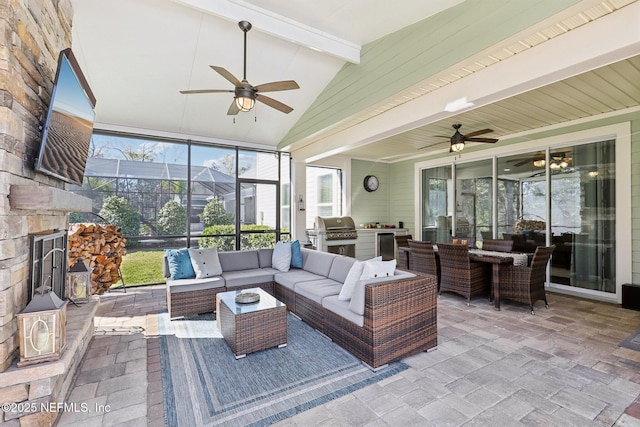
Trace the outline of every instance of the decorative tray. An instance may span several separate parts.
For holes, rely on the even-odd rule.
[[[259,302],[261,296],[257,293],[251,292],[249,293],[242,293],[236,296],[235,301],[240,304],[250,304]]]

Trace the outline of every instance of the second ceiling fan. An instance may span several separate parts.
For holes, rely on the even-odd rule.
[[[235,86],[234,90],[223,89],[184,90],[179,93],[186,94],[223,93],[234,93],[234,100],[228,110],[226,115],[236,115],[241,111],[250,111],[253,107],[256,101],[260,102],[284,113],[289,113],[294,110],[289,106],[281,102],[261,94],[264,92],[269,92],[299,89],[298,84],[293,80],[288,80],[266,83],[254,86],[249,83],[246,78],[247,35],[247,33],[253,26],[247,21],[241,21],[237,24],[244,33],[244,57],[243,80],[239,80],[231,73],[223,67],[211,65],[211,68]]]
[[[478,138],[477,136],[488,133],[493,132],[493,129],[484,129],[471,132],[464,135],[458,132],[462,125],[460,124],[453,124],[452,126],[455,130],[454,135],[450,137],[448,136],[437,135],[434,137],[445,138],[450,139],[450,148],[449,152],[459,152],[463,150],[465,146],[465,142],[471,142],[494,143],[499,140],[495,138]],[[422,147],[419,149],[427,148],[431,146]]]
[[[450,137],[450,148],[449,152],[458,152],[463,150],[465,146],[465,142],[471,142],[494,143],[498,141],[498,139],[492,138],[477,138],[477,136],[488,133],[493,132],[493,129],[485,129],[474,131],[464,135],[462,135],[459,131],[461,124],[455,124],[451,126],[455,129],[454,135]],[[438,136],[436,137],[449,138],[445,136]]]

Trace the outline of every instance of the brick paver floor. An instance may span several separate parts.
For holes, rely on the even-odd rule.
[[[640,426],[640,352],[616,345],[640,326],[640,312],[623,309],[615,305],[550,293],[548,310],[539,302],[532,316],[526,307],[503,300],[501,312],[496,311],[481,297],[474,298],[469,308],[463,298],[444,293],[438,300],[439,349],[403,360],[411,367],[402,373],[277,423],[281,426],[345,425],[364,426],[486,425],[499,426],[539,425],[552,426]],[[61,413],[58,426],[164,426],[161,371],[156,313],[166,311],[165,286],[130,288],[126,293],[108,293],[102,296],[96,319],[96,332],[83,361],[68,401],[86,405],[89,410]]]

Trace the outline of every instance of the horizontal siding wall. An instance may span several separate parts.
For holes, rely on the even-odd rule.
[[[380,222],[381,223],[390,223],[390,201],[391,185],[390,181],[389,164],[372,162],[357,160],[352,160],[351,169],[351,214],[358,228],[360,224]],[[380,184],[378,190],[373,192],[368,192],[364,189],[363,184],[364,177],[368,175],[375,175],[379,180]]]
[[[414,198],[414,194],[415,185],[414,178],[414,166],[413,162],[404,162],[391,165],[390,170],[390,221],[397,225],[400,220],[404,223],[404,227],[409,229],[409,233],[416,239],[420,239],[421,233],[416,228],[415,212],[414,205],[420,201]]]

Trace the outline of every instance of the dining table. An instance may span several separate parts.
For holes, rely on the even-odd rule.
[[[489,251],[478,249],[469,249],[469,258],[471,261],[478,262],[490,263],[492,267],[491,288],[491,294],[494,307],[496,310],[500,310],[500,286],[499,282],[500,272],[500,268],[505,265],[521,265],[526,266],[529,259],[528,254],[494,251]]]
[[[527,266],[530,259],[530,254],[522,253],[494,251],[482,250],[483,249],[469,248],[469,260],[475,262],[481,262],[491,264],[492,268],[491,285],[491,298],[495,309],[500,311],[500,283],[499,285],[500,270],[502,266],[513,265]],[[398,251],[404,254],[402,258],[406,260],[407,265],[398,266],[398,268],[412,270],[411,261],[411,248],[407,247],[399,247]],[[438,254],[437,245],[434,245],[434,250],[437,258]]]

